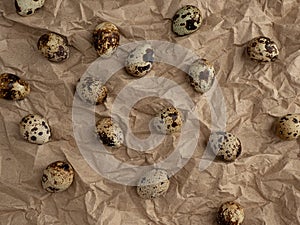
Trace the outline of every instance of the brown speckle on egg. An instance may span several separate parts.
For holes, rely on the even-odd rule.
[[[86,76],[79,80],[76,87],[76,91],[80,98],[84,101],[88,103],[96,105],[100,104],[104,102],[107,96],[108,90],[106,86],[98,79],[94,77]]]
[[[25,98],[30,92],[30,86],[26,81],[22,80],[16,75],[8,73],[5,73],[0,75],[0,97],[9,100],[21,100]]]
[[[73,181],[74,175],[74,171],[70,163],[62,161],[56,161],[47,166],[43,173],[41,181],[43,189],[44,189],[49,192],[53,193],[54,192],[59,192],[64,191],[70,187]]]
[[[220,225],[240,225],[243,223],[244,219],[244,210],[240,204],[236,202],[230,201],[222,204],[219,209],[217,215],[217,223]]]
[[[182,116],[179,110],[174,107],[169,107],[162,109],[159,113],[154,119],[154,126],[157,130],[158,131],[163,134],[171,134],[180,131],[182,126]]]
[[[168,189],[170,184],[169,177],[166,171],[161,169],[153,169],[141,177],[138,182],[137,187],[137,193],[141,198],[148,199],[152,199],[161,196],[166,193]]]
[[[113,24],[109,22],[101,22],[95,29],[93,33],[93,44],[99,56],[106,58],[110,57],[117,49],[119,45],[120,35],[118,28]]]
[[[96,133],[97,133],[100,140],[101,140],[103,144],[107,146],[114,147],[118,148],[119,147],[123,144],[124,138],[123,132],[119,125],[117,123],[113,122],[112,118],[103,118],[99,120],[98,120],[96,124]]]

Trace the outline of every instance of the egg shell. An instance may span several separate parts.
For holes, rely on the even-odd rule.
[[[242,150],[242,146],[240,140],[233,134],[232,133],[219,131],[220,132],[213,132],[210,137],[209,140],[209,145],[212,151],[217,154],[217,157],[221,158],[226,161],[233,161],[240,156]]]
[[[247,48],[247,53],[250,58],[251,59],[260,62],[269,62],[274,61],[278,58],[279,52],[277,45],[269,38],[267,37],[262,36],[255,38],[250,41],[249,42]]]
[[[154,51],[150,44],[144,44],[146,45],[141,45],[136,47],[135,49],[130,52],[125,63],[125,68],[128,73],[133,76],[140,77],[141,77],[145,75],[149,72],[151,71],[153,65],[154,59]]]
[[[44,6],[45,0],[15,0],[15,7],[18,14],[22,16],[27,16],[32,15],[34,14],[36,10]]]
[[[114,122],[113,121],[111,118],[103,118],[99,120],[98,120],[96,124],[96,133],[97,133],[100,140],[101,140],[103,144],[108,146],[117,148],[121,146],[123,143],[124,139],[124,135],[122,130],[118,124]]]
[[[53,62],[62,62],[68,59],[69,58],[70,50],[69,50],[67,38],[59,34],[53,32],[49,32],[51,33],[43,34],[39,39],[37,45],[38,49],[42,54],[45,57],[50,61]]]
[[[212,86],[215,79],[215,71],[213,65],[209,63],[206,59],[199,59],[192,63],[192,65],[190,66],[188,74],[189,74],[189,78],[191,86],[193,87],[195,91],[202,93],[204,93],[211,89]]]
[[[154,126],[157,130],[158,131],[163,134],[171,134],[180,131],[182,126],[182,117],[180,111],[173,107],[168,107],[163,109],[160,112],[154,120]]]
[[[190,34],[198,30],[200,27],[202,23],[202,16],[200,11],[196,6],[190,5],[186,5],[179,9],[175,14],[172,21],[172,28],[174,33],[180,36],[182,36]]]
[[[105,58],[109,58],[116,51],[118,46],[119,46],[120,34],[118,28],[113,24],[109,22],[101,22],[95,29],[93,33],[93,44],[99,56]]]
[[[16,75],[8,73],[5,73],[0,75],[0,97],[9,100],[21,100],[28,96],[30,92],[30,86],[26,81],[22,80]]]
[[[51,132],[50,127],[47,122],[42,116],[34,114],[29,114],[22,119],[20,123],[20,132],[24,139],[32,143],[37,144],[43,144],[49,141],[51,136]]]
[[[279,118],[278,118],[275,124],[276,130],[276,135],[283,140],[293,140],[297,139],[300,135],[300,114],[288,114]]]
[[[108,90],[106,86],[97,78],[88,76],[84,76],[86,77],[81,78],[77,84],[76,89],[76,91],[80,98],[84,101],[88,103],[96,105],[100,104],[104,102],[107,96]]]
[[[137,193],[141,198],[146,199],[152,199],[161,196],[165,193],[166,193],[168,189],[170,184],[169,177],[166,171],[165,170],[157,169],[153,169],[141,177],[138,182],[137,189]]]
[[[71,165],[70,163],[61,161],[56,161],[47,166],[43,173],[42,177],[41,182],[43,189],[47,191],[52,193],[65,191],[66,190],[70,187],[73,181],[74,177],[74,170]]]
[[[221,205],[218,211],[217,219],[217,223],[220,225],[240,225],[243,223],[244,219],[244,210],[240,204],[236,202],[230,201],[228,202],[226,202]]]

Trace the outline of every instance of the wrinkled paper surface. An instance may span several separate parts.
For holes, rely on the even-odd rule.
[[[29,17],[21,17],[16,13],[13,1],[5,0],[0,2],[0,71],[14,73],[31,83],[32,92],[27,99],[17,102],[0,99],[0,163],[0,200],[0,224],[6,225],[61,224],[67,225],[98,224],[108,225],[157,224],[162,225],[215,224],[216,213],[221,203],[233,199],[245,207],[245,224],[258,225],[300,224],[300,163],[299,140],[283,142],[274,136],[273,125],[276,117],[289,113],[300,113],[300,24],[300,0],[278,1],[273,0],[219,1],[123,0],[117,1],[47,0],[44,7]],[[135,41],[148,40],[168,41],[182,46],[207,59],[213,63],[217,72],[217,79],[226,103],[226,130],[235,134],[240,138],[243,147],[241,157],[231,164],[215,160],[203,171],[199,171],[199,164],[204,153],[211,128],[211,112],[205,96],[194,92],[187,82],[184,72],[170,65],[159,63],[155,65],[149,76],[162,76],[173,80],[187,92],[195,104],[201,126],[196,149],[187,164],[170,179],[170,188],[165,196],[154,200],[143,200],[137,196],[135,187],[119,184],[103,177],[93,169],[83,157],[77,146],[73,131],[72,108],[76,83],[97,56],[91,42],[92,33],[95,26],[102,21],[110,21],[117,25],[121,33],[121,45]],[[43,169],[55,160],[69,160],[76,172],[74,183],[66,192],[53,194],[46,193],[41,187],[40,182]],[[160,146],[151,151],[140,152],[124,147],[111,152],[117,160],[135,165],[149,165],[165,159],[172,151],[178,140],[177,134],[166,138]],[[71,57],[64,63],[51,63],[38,52],[36,44],[39,37],[49,30],[67,36],[71,46]],[[51,142],[39,146],[25,142],[19,132],[19,120],[30,113],[42,114],[49,121],[53,136]],[[185,37],[176,37],[171,31],[171,20],[175,12],[188,3],[199,7],[205,20],[197,32]],[[152,117],[166,102],[158,98],[149,97],[136,103],[130,114],[132,128],[137,137],[144,138],[149,134],[148,123]],[[278,44],[280,52],[279,58],[275,63],[261,64],[249,60],[245,54],[245,44],[251,39],[260,35],[268,36]],[[133,80],[123,69],[117,72],[107,83],[110,93],[105,104],[95,108],[96,116],[110,116],[110,109],[119,91]],[[173,93],[176,101],[176,92],[174,88]]]

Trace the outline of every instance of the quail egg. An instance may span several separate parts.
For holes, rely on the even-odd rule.
[[[284,116],[279,118],[278,119],[276,122],[276,135],[280,138],[284,140],[292,140],[297,139],[300,135],[300,114],[288,114]]]
[[[51,136],[51,132],[50,127],[45,119],[39,115],[29,114],[22,119],[20,123],[20,132],[23,137],[28,141],[32,143],[39,144],[43,144],[49,141]]]
[[[118,148],[119,147],[123,144],[124,138],[123,132],[119,125],[116,123],[110,118],[103,118],[99,120],[98,120],[96,124],[96,134],[97,132],[99,138],[102,142],[105,145]]]
[[[74,177],[74,171],[70,163],[62,161],[56,161],[47,166],[45,170],[43,172],[42,179],[41,181],[43,189],[47,191],[52,193],[56,192],[60,192],[64,191],[70,187],[73,181]]]
[[[189,77],[190,83],[194,90],[198,92],[203,93],[207,92],[212,86],[215,79],[215,71],[213,66],[205,59],[200,59],[193,62],[194,63],[190,66],[189,73]]]
[[[261,36],[256,38],[255,38],[250,41],[249,42],[247,48],[247,53],[251,59],[261,62],[267,62],[274,61],[278,58],[279,52],[277,45],[270,39],[271,38]]]
[[[39,38],[38,43],[37,45],[39,50],[49,61],[56,62],[62,62],[68,59],[69,57],[69,50],[67,38],[61,35],[56,33],[50,32],[51,33],[44,34]]]
[[[0,75],[0,97],[5,99],[12,100],[21,100],[25,98],[30,92],[30,86],[26,81],[22,80],[16,75],[8,73],[5,73]]]
[[[15,0],[15,7],[18,14],[22,16],[28,16],[34,14],[36,10],[44,6],[45,0]]]
[[[165,170],[157,169],[153,169],[141,177],[138,182],[137,189],[137,193],[141,198],[148,199],[152,199],[160,196],[167,192],[168,189],[170,184],[169,177],[166,171]]]
[[[125,68],[127,72],[133,76],[140,77],[141,77],[147,74],[152,68],[154,60],[154,52],[150,44],[144,44],[146,45],[141,45],[137,47],[131,52],[129,54],[127,59],[125,63]]]
[[[81,79],[80,79],[78,83],[77,82],[76,90],[80,98],[84,101],[91,104],[97,105],[102,103],[106,100],[108,90],[106,86],[104,86],[102,82],[98,79],[93,77],[87,76]]]
[[[180,36],[182,36],[190,34],[198,30],[200,27],[202,23],[202,16],[200,11],[196,6],[190,5],[186,5],[178,10],[175,14],[173,18],[172,27],[174,33]]]
[[[158,131],[163,134],[171,134],[180,131],[182,126],[182,118],[181,114],[176,108],[172,107],[168,107],[163,109],[162,109],[157,116],[157,117],[154,118],[154,122],[153,124],[157,131]]]
[[[93,41],[94,47],[96,50],[99,56],[104,58],[108,58],[116,51],[118,46],[119,46],[120,34],[118,28],[113,24],[109,22],[101,22],[95,29],[93,33]]]
[[[222,204],[219,209],[217,215],[217,223],[220,225],[241,225],[244,220],[244,210],[240,204],[236,202],[230,201]]]
[[[209,141],[209,145],[212,151],[219,157],[226,161],[233,161],[238,157],[240,156],[242,149],[241,143],[239,139],[234,135],[232,133],[219,131],[220,132],[215,132],[211,134]]]

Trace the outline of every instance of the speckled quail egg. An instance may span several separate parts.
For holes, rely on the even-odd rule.
[[[112,147],[116,147],[116,148],[120,147],[123,143],[124,139],[124,135],[122,130],[119,125],[110,118],[103,118],[99,120],[98,120],[96,124],[96,133],[97,133],[100,140],[101,140],[103,144]]]
[[[51,136],[51,132],[50,127],[45,119],[39,115],[29,114],[22,119],[20,123],[20,132],[23,137],[27,140],[32,143],[39,144],[43,144],[49,141]]]
[[[240,156],[242,150],[242,146],[240,140],[234,135],[232,133],[219,131],[220,132],[213,132],[210,137],[209,140],[209,145],[212,151],[219,157],[226,161],[233,161],[238,157]]]
[[[140,77],[141,77],[147,74],[152,68],[154,60],[154,53],[153,48],[148,44],[144,44],[146,45],[141,45],[137,47],[132,51],[129,54],[125,63],[125,68],[127,72],[133,76]]]
[[[138,182],[137,189],[137,193],[141,198],[148,199],[152,199],[160,196],[167,192],[168,189],[170,184],[169,177],[166,171],[165,170],[157,169],[153,169],[141,177]]]
[[[96,27],[93,33],[93,45],[97,52],[100,57],[107,58],[111,56],[117,49],[119,45],[120,35],[118,28],[113,24],[109,22],[103,22],[96,26]]]
[[[38,43],[37,45],[39,50],[49,61],[54,62],[62,62],[68,59],[70,50],[69,50],[67,38],[61,35],[56,33],[50,32],[51,33],[44,34],[39,38]]]
[[[73,181],[74,177],[74,171],[70,163],[62,161],[56,161],[47,166],[45,170],[43,172],[42,179],[41,181],[43,189],[47,191],[52,193],[56,192],[60,192],[64,191],[70,187]]]
[[[219,209],[217,215],[217,223],[220,225],[241,225],[244,220],[244,210],[240,204],[236,202],[230,201],[222,204]]]
[[[297,139],[300,135],[300,114],[288,114],[286,115],[281,117],[277,119],[276,124],[275,122],[276,128],[276,135],[282,139],[285,140],[292,140]]]
[[[18,14],[22,16],[28,16],[34,14],[36,10],[44,6],[45,0],[15,0],[15,7]]]
[[[279,52],[277,45],[270,39],[271,38],[261,36],[256,38],[255,38],[250,41],[249,42],[247,48],[247,53],[251,59],[261,62],[267,62],[274,61],[278,58]]]
[[[25,98],[30,92],[30,86],[26,81],[22,80],[16,75],[8,73],[5,73],[0,75],[0,97],[5,99],[12,100],[21,100]]]
[[[182,36],[190,34],[198,30],[200,27],[202,23],[202,16],[200,11],[196,6],[190,5],[186,5],[179,9],[175,14],[173,18],[172,26],[173,32],[180,36]]]
[[[157,130],[158,131],[163,134],[171,134],[180,131],[182,126],[182,117],[180,111],[173,107],[168,107],[163,109],[162,109],[157,116],[157,117],[154,118],[153,124],[154,126]]]
[[[94,77],[87,76],[85,77],[80,79],[78,83],[77,82],[76,90],[80,98],[84,101],[88,103],[96,105],[100,104],[104,102],[107,96],[108,89],[107,88],[100,80]]]
[[[215,71],[213,66],[205,59],[200,59],[198,60],[197,60],[191,65],[188,73],[191,86],[198,92],[203,93],[207,92],[212,86],[215,79]]]

